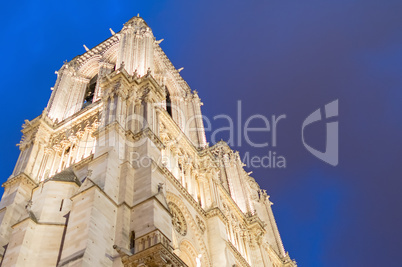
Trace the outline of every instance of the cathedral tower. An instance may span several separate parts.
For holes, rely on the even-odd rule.
[[[13,173],[3,185],[5,191],[0,203],[0,266],[190,266],[194,267],[251,266],[285,267],[296,266],[285,251],[276,225],[268,195],[244,170],[238,154],[222,141],[210,147],[206,141],[201,111],[201,102],[197,92],[191,90],[159,46],[150,28],[142,18],[138,16],[129,20],[120,31],[85,53],[64,64],[57,73],[57,78],[49,103],[41,115],[30,121],[26,120],[22,130],[23,136],[19,146],[20,154]]]

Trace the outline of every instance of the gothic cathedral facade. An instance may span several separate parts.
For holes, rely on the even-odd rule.
[[[285,251],[276,225],[268,195],[244,169],[238,154],[222,141],[211,146],[207,143],[201,113],[201,102],[196,91],[192,91],[161,49],[150,28],[142,18],[138,16],[129,20],[120,31],[95,47],[65,63],[57,73],[57,80],[47,106],[41,115],[30,121],[26,120],[22,130],[23,136],[19,146],[20,154],[13,173],[3,185],[5,190],[0,203],[0,266],[41,266],[178,266],[201,267],[247,266],[292,267],[296,266]]]

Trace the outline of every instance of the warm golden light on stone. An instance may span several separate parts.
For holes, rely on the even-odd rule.
[[[63,65],[56,73],[57,79],[47,107],[41,115],[23,125],[23,137],[19,145],[21,152],[13,173],[4,185],[5,191],[0,204],[0,262],[5,266],[201,266],[296,266],[284,250],[272,211],[268,195],[244,169],[238,153],[234,151],[223,141],[211,146],[207,143],[201,111],[202,104],[197,92],[191,90],[179,73],[183,68],[176,70],[158,44],[150,28],[141,17],[137,16],[128,21],[120,32],[111,31],[111,37],[93,48],[85,47],[86,52]]]

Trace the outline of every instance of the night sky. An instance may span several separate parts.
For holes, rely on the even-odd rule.
[[[40,3],[36,1],[7,1],[2,4],[1,26],[1,47],[3,62],[0,67],[2,104],[0,108],[3,120],[0,135],[2,142],[0,153],[0,179],[3,183],[10,175],[16,162],[19,151],[15,144],[19,143],[23,121],[37,117],[46,106],[56,79],[54,72],[62,66],[63,62],[85,52],[83,44],[90,48],[110,37],[109,27],[118,32],[126,21],[139,13],[152,29],[156,39],[165,39],[160,45],[176,68],[185,67],[181,74],[193,90],[197,90],[203,103],[202,111],[212,122],[212,128],[227,127],[227,121],[212,118],[220,114],[227,114],[235,119],[237,128],[237,102],[241,100],[243,123],[253,113],[268,116],[285,114],[286,118],[278,123],[278,142],[276,147],[254,148],[243,141],[239,146],[237,131],[232,147],[240,151],[240,155],[263,156],[270,151],[286,157],[286,168],[247,168],[260,185],[268,191],[285,248],[301,267],[330,266],[401,266],[399,255],[402,248],[402,221],[401,198],[402,178],[402,7],[402,1],[341,0],[235,1],[210,1],[96,1],[89,3],[74,1],[52,1]],[[301,139],[301,126],[305,118],[315,110],[336,99],[339,99],[339,165],[334,167],[316,158],[304,148]],[[325,122],[311,126],[306,132],[306,140],[311,146],[325,150]],[[256,142],[270,142],[272,134],[260,132],[249,135]],[[228,140],[229,132],[221,132],[213,138]],[[261,126],[261,121],[256,120],[254,127]],[[210,131],[206,138],[212,144]]]

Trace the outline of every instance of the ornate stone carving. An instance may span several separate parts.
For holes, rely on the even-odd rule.
[[[47,212],[54,212],[54,221],[59,224],[65,221],[61,216],[69,209],[83,211],[80,205],[71,205],[70,196],[77,189],[71,189],[60,182],[60,189],[45,188],[45,183],[50,180],[54,181],[67,167],[76,170],[80,180],[89,182],[93,170],[93,184],[97,192],[101,191],[95,204],[104,207],[109,216],[96,223],[89,216],[86,226],[97,233],[88,245],[94,248],[105,245],[106,250],[110,249],[113,241],[117,243],[114,247],[121,259],[115,254],[90,255],[93,262],[101,262],[105,255],[105,262],[122,260],[125,267],[149,266],[166,266],[177,267],[188,266],[173,251],[180,251],[183,241],[190,240],[194,245],[193,252],[188,255],[190,266],[196,265],[205,267],[218,265],[207,254],[217,253],[228,256],[227,266],[250,266],[263,251],[253,250],[266,244],[273,247],[272,253],[284,256],[283,248],[270,210],[265,208],[270,202],[266,193],[243,168],[239,154],[222,141],[211,147],[205,144],[200,108],[201,102],[196,91],[192,92],[155,41],[149,28],[141,18],[134,18],[127,23],[122,31],[63,66],[56,82],[54,94],[49,104],[50,114],[45,110],[41,116],[31,121],[25,121],[20,149],[30,149],[21,156],[20,163],[27,171],[29,175],[19,172],[5,183],[6,188],[14,184],[24,186],[22,192],[33,192],[39,199],[44,198],[46,193],[60,192],[61,208],[45,205],[41,207]],[[150,177],[147,169],[139,176],[140,167],[130,164],[132,152],[142,152],[150,161],[154,173]],[[82,109],[82,96],[87,95],[87,84],[97,71],[98,76],[92,104]],[[158,214],[154,224],[140,227],[142,220],[134,213],[125,212],[131,205],[145,212],[144,217],[149,218]],[[160,213],[155,213],[142,198],[155,196],[155,185],[160,195],[155,197],[163,204]],[[158,229],[166,213],[166,199],[172,222],[168,229],[164,228],[162,233]],[[227,234],[227,248],[221,242],[225,242],[208,227],[216,227],[215,223],[227,228],[219,230]],[[194,129],[201,130],[195,136],[185,131],[184,125],[190,121],[189,117],[197,118]],[[87,201],[84,194],[93,194],[88,185],[78,189],[80,195],[75,201]],[[140,194],[134,193],[149,181],[154,181],[155,177],[162,178],[152,185],[152,190],[145,190]],[[152,144],[139,147],[130,145],[148,137]],[[172,106],[171,115],[166,109],[167,97],[165,91],[165,85],[169,92]],[[274,229],[275,240],[267,239],[269,232],[264,229],[265,223]],[[70,242],[63,250],[75,250],[75,244]],[[138,115],[149,122],[128,120]],[[109,228],[108,234],[97,226],[98,222]],[[73,225],[82,225],[80,219],[67,221]],[[125,237],[114,240],[116,234],[112,231],[118,231]],[[35,200],[34,211],[41,205],[46,204]],[[163,233],[170,234],[172,230],[178,232],[168,239]],[[148,61],[137,64],[140,58],[146,55]],[[54,266],[60,253],[54,253]],[[0,250],[7,243],[0,240]],[[287,265],[278,260],[277,266]],[[31,190],[39,185],[42,190]],[[121,203],[115,208],[112,202]],[[183,252],[182,258],[188,260]],[[131,61],[133,54],[137,58]],[[5,222],[9,226],[15,223]]]
[[[169,202],[168,205],[170,209],[170,211],[172,215],[172,222],[173,226],[177,232],[183,236],[185,236],[187,233],[187,224],[184,217],[183,213],[182,213],[177,205],[172,202]]]
[[[205,234],[204,233],[206,229],[205,223],[203,221],[197,214],[196,216],[196,220],[199,230],[200,228],[201,234]]]

